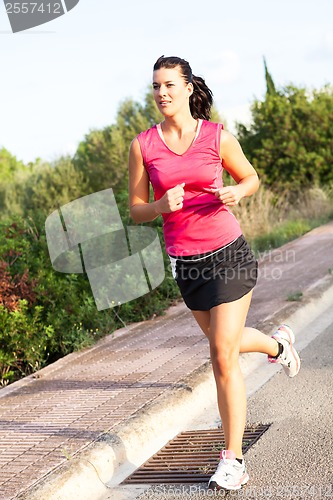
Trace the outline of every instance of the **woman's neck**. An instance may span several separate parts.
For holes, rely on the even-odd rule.
[[[180,137],[184,134],[195,131],[198,125],[198,120],[194,119],[190,113],[189,115],[185,116],[179,116],[165,117],[164,121],[161,123],[162,131],[176,134]]]

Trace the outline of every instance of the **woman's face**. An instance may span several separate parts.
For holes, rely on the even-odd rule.
[[[161,68],[153,72],[153,91],[154,99],[159,110],[164,116],[173,116],[183,110],[189,110],[189,98],[193,91],[193,87],[192,83],[186,84],[184,78],[179,71],[179,67],[173,68]]]

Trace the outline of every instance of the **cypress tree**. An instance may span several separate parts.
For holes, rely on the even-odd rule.
[[[265,73],[266,87],[266,95],[275,95],[277,94],[274,82],[270,73],[269,73],[265,57],[263,58],[264,62]]]

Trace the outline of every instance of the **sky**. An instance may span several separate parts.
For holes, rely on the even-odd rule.
[[[160,55],[175,55],[188,60],[194,74],[204,77],[214,95],[216,107],[226,121],[229,129],[234,132],[234,121],[248,123],[250,119],[249,107],[255,98],[263,98],[265,91],[263,56],[267,61],[268,67],[277,87],[291,84],[318,89],[333,81],[333,0],[232,0],[152,1],[80,0],[76,7],[57,19],[26,31],[12,34],[4,3],[0,2],[0,51],[1,65],[0,88],[0,148],[4,147],[19,160],[28,163],[40,158],[47,161],[54,161],[62,155],[74,154],[78,145],[91,130],[104,128],[114,122],[120,103],[128,97],[141,102],[152,80],[152,66]]]

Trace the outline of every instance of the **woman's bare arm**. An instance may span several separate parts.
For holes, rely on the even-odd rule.
[[[236,138],[232,134],[222,129],[221,136],[220,153],[224,167],[237,183],[237,186],[227,186],[217,190],[215,193],[218,198],[224,203],[229,206],[236,205],[243,197],[251,195],[256,192],[259,186],[259,179],[255,170],[244,154],[240,145]]]
[[[149,176],[144,166],[140,146],[138,140],[134,139],[131,144],[129,156],[129,202],[131,218],[137,223],[149,222],[153,220],[163,213],[173,212],[182,208],[184,195],[184,183],[167,190],[165,194],[158,200],[149,203]]]

